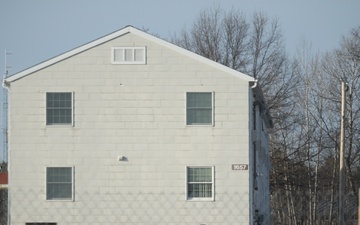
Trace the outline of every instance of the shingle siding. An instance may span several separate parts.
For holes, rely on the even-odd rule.
[[[64,60],[11,83],[10,112],[11,224],[18,225],[28,222],[55,222],[59,225],[66,224],[192,224],[250,224],[249,197],[249,171],[231,171],[231,164],[249,164],[249,110],[249,97],[250,89],[248,81],[240,79],[208,65],[133,34],[127,34]],[[186,176],[185,169],[186,165],[206,165],[215,166],[215,201],[205,202],[186,201]],[[74,201],[45,201],[46,166],[75,166],[75,184]],[[214,114],[214,126],[186,126],[186,91],[210,91],[215,93]],[[45,92],[74,92],[74,126],[46,126]],[[147,65],[111,65],[111,46],[147,46]],[[126,156],[126,161],[118,161],[118,156]]]

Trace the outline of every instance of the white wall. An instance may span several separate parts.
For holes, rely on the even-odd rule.
[[[10,116],[11,224],[25,224],[25,222],[56,222],[60,225],[65,224],[234,224],[249,224],[249,171],[235,171],[231,169],[231,164],[248,164],[249,150],[249,104],[248,100],[249,86],[247,82],[141,38],[128,34],[75,56],[23,78],[11,84],[10,105]],[[215,202],[194,202],[185,200],[185,169],[186,165],[215,165]],[[186,91],[213,91],[215,95],[215,127],[185,126],[185,95]],[[75,166],[75,201],[45,201],[45,167],[50,166]],[[74,92],[75,106],[75,126],[45,126],[45,92],[70,91]],[[147,65],[111,65],[111,46],[147,46]],[[121,155],[125,156],[128,161],[118,162],[116,157]]]

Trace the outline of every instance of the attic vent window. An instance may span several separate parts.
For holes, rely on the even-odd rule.
[[[113,47],[112,50],[112,64],[145,64],[146,62],[146,48],[144,47]]]

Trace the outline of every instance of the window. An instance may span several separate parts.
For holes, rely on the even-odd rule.
[[[47,167],[46,172],[46,199],[49,200],[72,200],[73,198],[73,167]]]
[[[48,125],[65,124],[72,124],[73,122],[73,112],[72,114],[73,104],[72,93],[70,92],[53,92],[49,93],[46,93],[46,124]]]
[[[115,64],[145,64],[146,62],[146,51],[145,47],[116,47],[112,48],[112,63]]]
[[[187,200],[214,200],[214,167],[188,167],[186,168],[187,176]]]
[[[212,125],[213,123],[213,93],[211,92],[188,92],[186,96],[186,111],[187,109],[186,124],[189,125]]]
[[[25,225],[55,225],[58,223],[25,223]]]

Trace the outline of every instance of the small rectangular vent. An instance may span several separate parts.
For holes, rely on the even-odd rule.
[[[112,64],[146,64],[146,48],[144,47],[113,47],[112,50]]]

